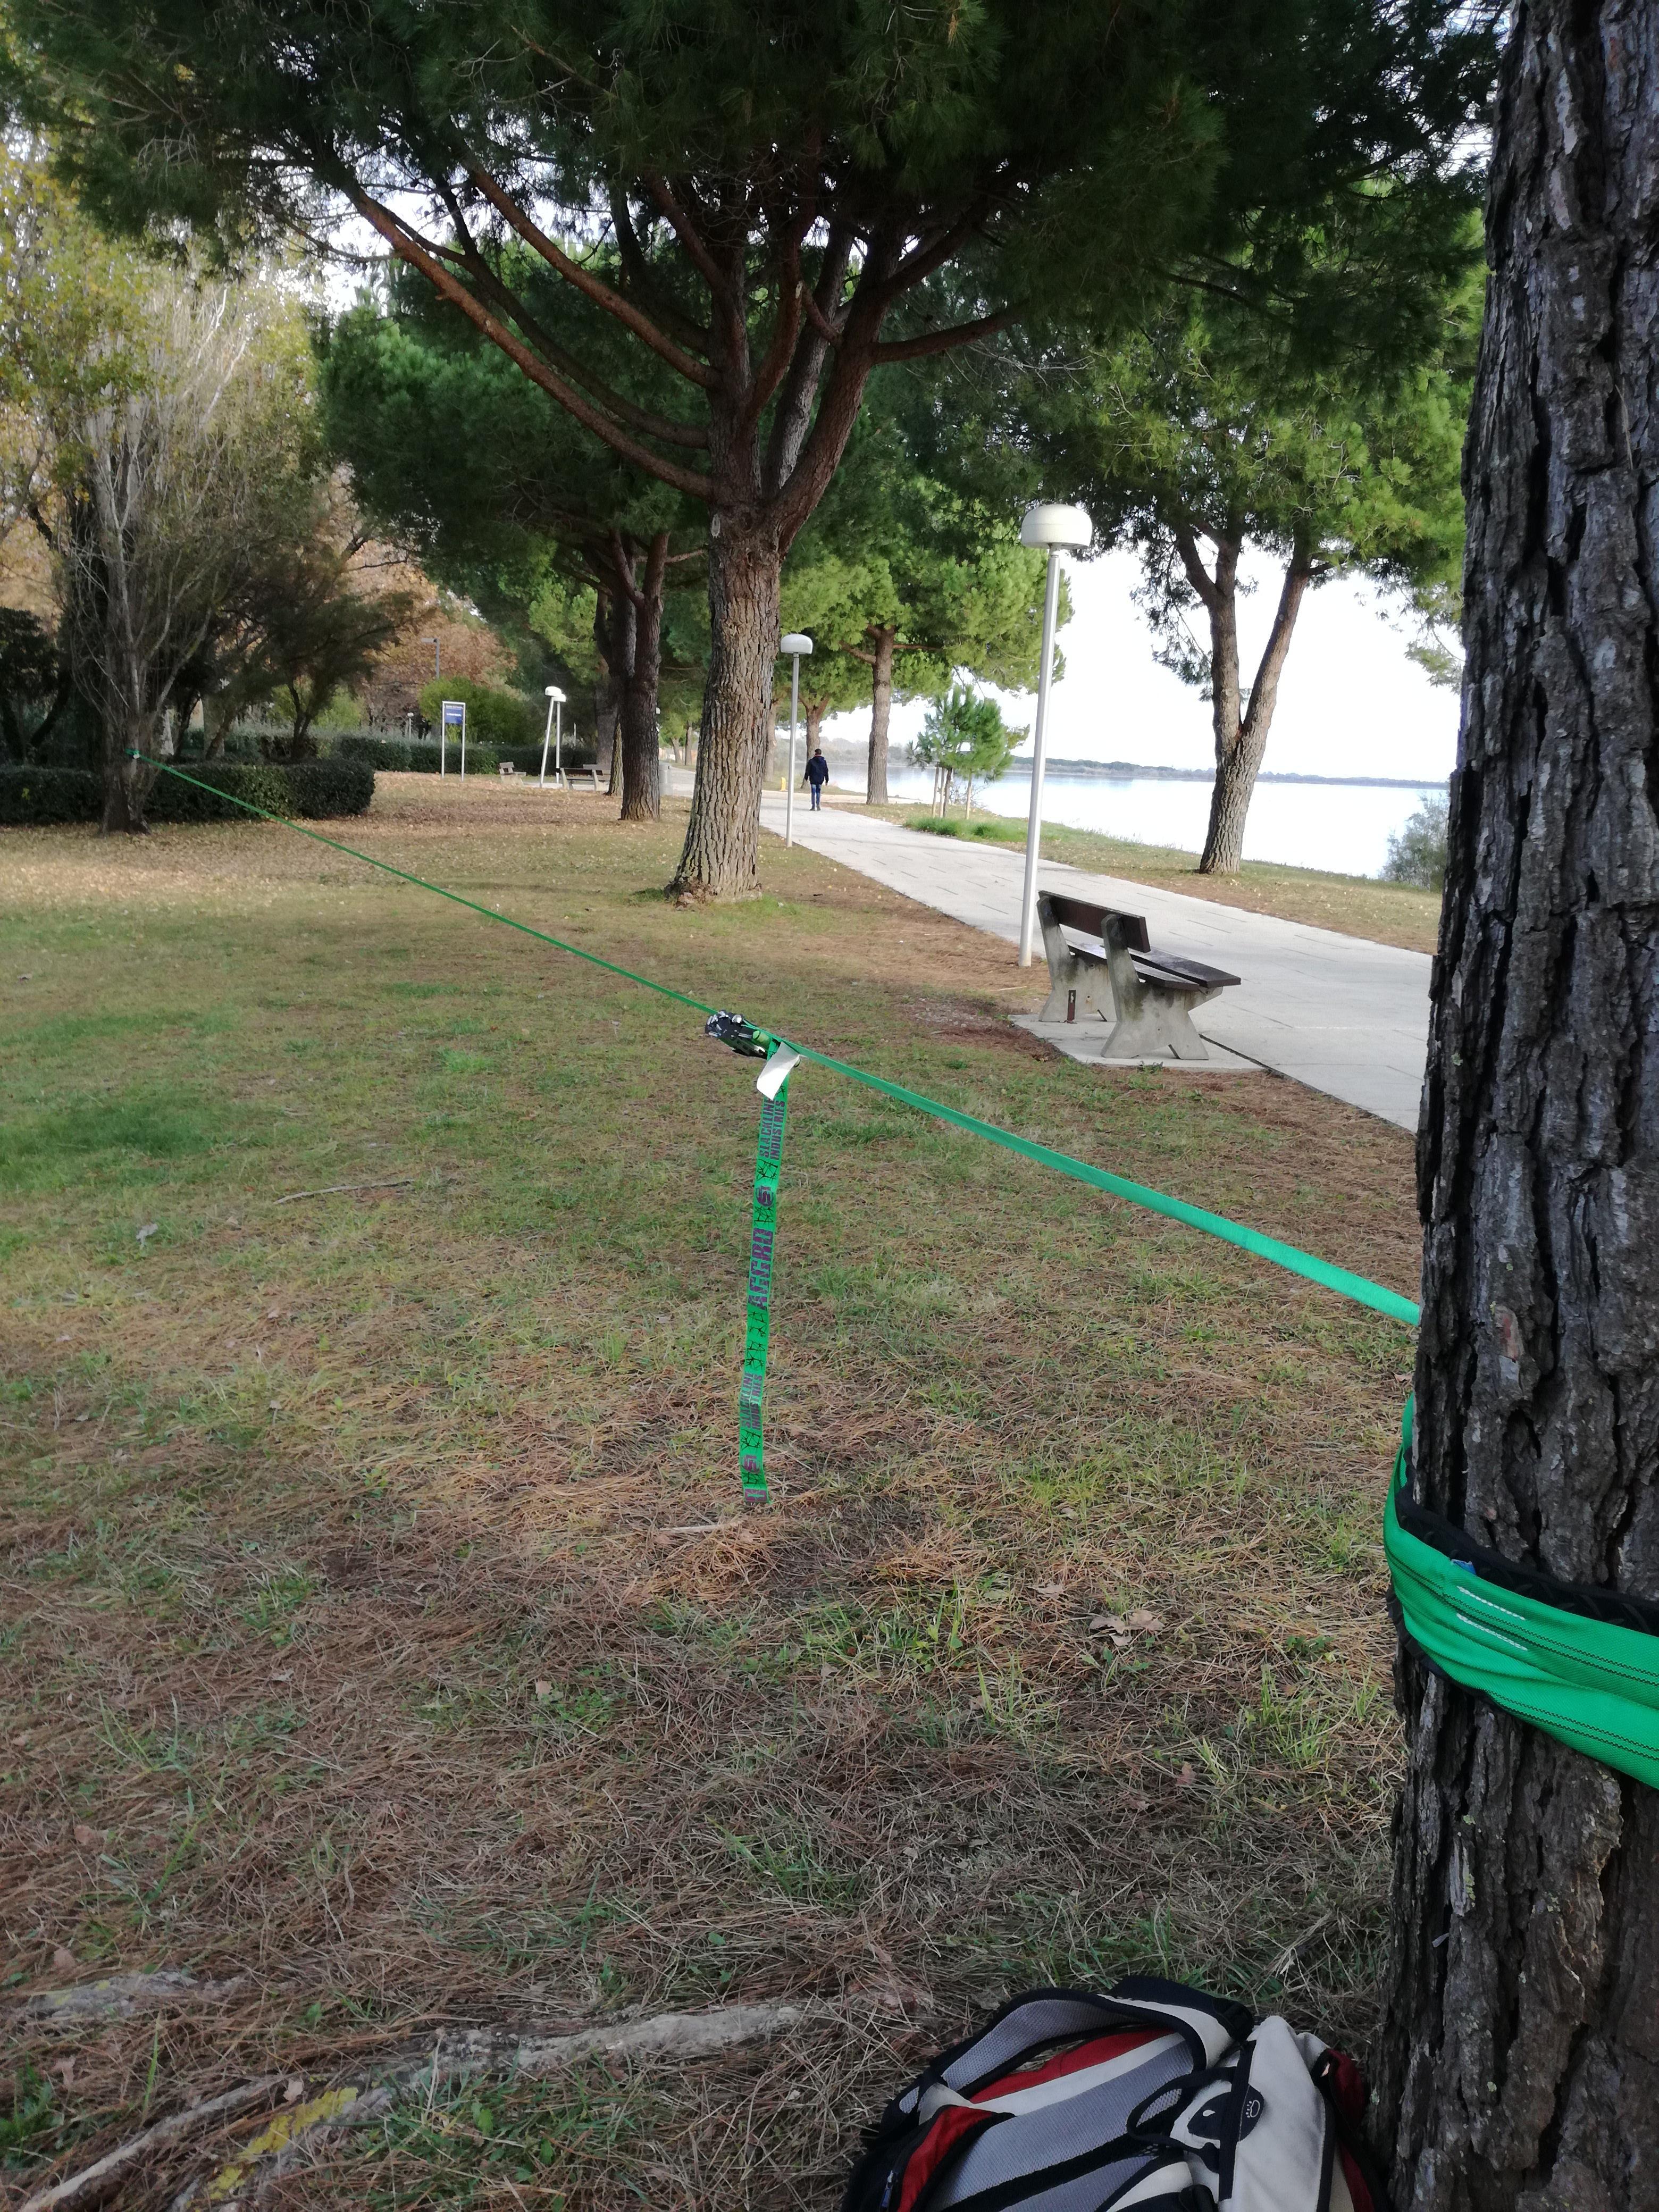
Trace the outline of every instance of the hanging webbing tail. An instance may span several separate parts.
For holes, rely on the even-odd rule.
[[[780,1176],[787,1104],[787,1073],[773,1095],[766,1098],[760,1121],[754,1182],[744,1353],[739,1396],[739,1445],[741,1477],[744,1498],[761,1502],[769,1496],[764,1464],[763,1402],[769,1346],[770,1310]]]
[[[1516,1566],[1473,1543],[1463,1530],[1412,1504],[1407,1480],[1413,1409],[1408,1402],[1385,1510],[1384,1545],[1403,1632],[1433,1667],[1454,1681],[1586,1755],[1659,1790],[1659,1613],[1607,1592],[1553,1583],[1550,1577]],[[1406,1527],[1402,1513],[1425,1532]]]

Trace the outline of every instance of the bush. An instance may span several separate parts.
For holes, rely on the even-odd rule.
[[[276,765],[215,762],[187,763],[183,772],[192,779],[189,783],[165,772],[160,775],[146,804],[147,817],[156,822],[183,823],[217,822],[248,819],[242,807],[233,802],[238,799],[276,814],[289,811],[289,791],[285,772]]]
[[[520,774],[539,775],[542,760],[542,743],[538,741],[532,745],[503,749],[499,755],[501,763],[509,763]],[[563,741],[561,757],[565,769],[585,769],[593,763],[594,755],[591,745],[574,741],[568,735]],[[552,773],[554,763],[553,749],[550,744],[547,756],[549,774]]]
[[[536,708],[523,694],[460,678],[437,680],[422,687],[419,696],[421,713],[434,726],[439,721],[443,700],[463,701],[466,707],[469,769],[475,739],[481,747],[514,748],[527,746],[540,735]]]
[[[439,775],[444,750],[436,739],[416,741],[409,746],[409,768],[415,772]],[[500,757],[495,747],[472,741],[470,734],[466,748],[466,773],[495,775]],[[447,748],[447,774],[457,775],[459,769],[459,741],[452,738]]]
[[[331,818],[365,812],[373,799],[375,770],[367,762],[337,757],[291,764],[284,773],[291,797],[287,811],[306,818]]]
[[[331,749],[335,757],[364,763],[373,769],[386,772],[407,771],[411,766],[410,741],[362,733],[349,733],[340,736]]]
[[[373,798],[374,770],[364,762],[332,758],[298,763],[284,768],[270,764],[191,761],[179,763],[191,783],[165,773],[159,775],[145,806],[148,817],[158,823],[193,823],[252,819],[234,801],[240,799],[274,814],[327,819],[365,811]],[[0,825],[100,821],[103,809],[103,784],[100,774],[78,769],[0,767]]]
[[[0,766],[0,824],[46,824],[100,820],[102,813],[102,782],[100,775],[88,770],[55,767],[21,767]]]
[[[1382,872],[1384,880],[1436,891],[1443,890],[1447,865],[1449,801],[1438,794],[1425,800],[1398,833],[1390,834],[1388,857]]]

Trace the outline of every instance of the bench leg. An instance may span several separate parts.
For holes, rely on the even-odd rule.
[[[1050,957],[1051,992],[1036,1018],[1042,1023],[1055,1023],[1111,1020],[1115,1011],[1109,970],[1103,963],[1072,953],[1068,948],[1060,962]]]
[[[1139,986],[1138,1007],[1115,1024],[1103,1047],[1102,1057],[1122,1059],[1164,1058],[1201,1062],[1210,1057],[1206,1043],[1193,1025],[1190,1016],[1196,1007],[1217,995],[1215,992],[1174,994],[1145,984]]]

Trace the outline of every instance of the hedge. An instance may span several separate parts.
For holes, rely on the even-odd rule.
[[[502,764],[510,764],[521,774],[539,775],[543,755],[542,744],[538,743],[532,746],[502,749],[498,757]],[[574,741],[568,737],[562,744],[562,758],[565,769],[585,769],[592,764],[594,757],[592,747]],[[548,772],[552,775],[555,757],[553,749],[550,744],[547,750]]]
[[[362,762],[384,772],[440,773],[443,755],[438,740],[407,740],[358,734],[342,736],[334,744],[332,757]],[[503,755],[495,746],[469,739],[466,749],[467,773],[494,775]],[[451,738],[447,747],[447,773],[459,773],[459,740]]]
[[[360,761],[337,757],[294,763],[284,771],[291,793],[290,811],[304,818],[329,818],[362,813],[368,810],[374,791],[374,767]]]
[[[185,765],[191,783],[164,774],[158,778],[145,806],[148,817],[155,822],[191,823],[250,818],[232,797],[279,814],[326,819],[365,811],[374,792],[374,769],[360,762],[335,758],[281,765],[192,761]],[[0,768],[0,825],[100,821],[103,809],[102,776],[91,771],[46,768]]]
[[[293,811],[286,770],[275,765],[252,763],[192,761],[181,764],[184,774],[194,780],[188,783],[165,773],[158,776],[145,805],[146,816],[155,822],[195,823],[250,818],[233,801],[233,795],[275,814]]]
[[[102,778],[91,771],[58,767],[0,765],[0,824],[50,824],[102,818]]]

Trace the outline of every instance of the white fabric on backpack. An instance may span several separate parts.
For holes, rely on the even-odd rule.
[[[1261,2021],[1249,2038],[1191,2095],[1169,2124],[1170,2138],[1186,2152],[1193,2178],[1213,2200],[1218,2212],[1354,2212],[1337,2151],[1334,2118],[1310,2069],[1327,2048],[1316,2036],[1298,2036],[1282,2018],[1273,2016]]]

